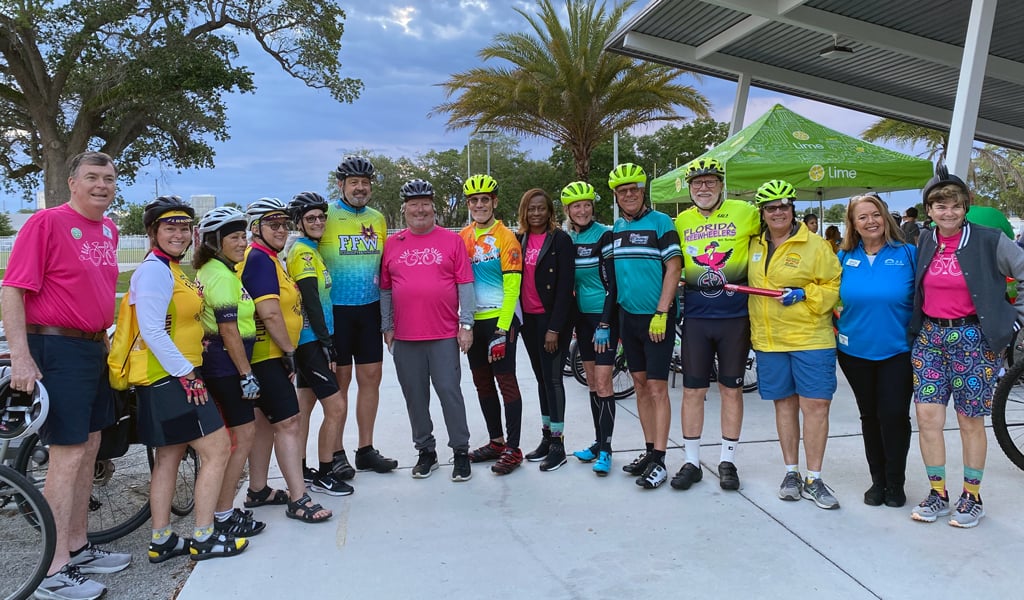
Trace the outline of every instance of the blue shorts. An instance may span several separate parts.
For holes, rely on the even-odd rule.
[[[780,400],[796,394],[805,398],[831,400],[837,388],[836,367],[836,349],[825,349],[785,352],[770,352],[756,351],[757,362],[758,388],[761,398],[765,400]]]
[[[100,431],[115,422],[113,397],[109,384],[105,343],[62,336],[28,334],[27,339],[30,352],[43,376],[43,382],[48,394],[50,405],[49,413],[40,430],[40,437],[46,444],[63,445],[75,445],[85,443],[90,433]]]

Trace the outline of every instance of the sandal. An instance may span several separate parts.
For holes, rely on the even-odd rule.
[[[190,546],[190,558],[194,561],[200,561],[218,557],[227,557],[236,555],[242,552],[248,547],[249,543],[247,539],[240,537],[236,538],[232,536],[219,533],[214,533],[206,540],[202,542],[192,540]]]
[[[243,503],[246,508],[253,508],[266,505],[283,505],[288,503],[289,499],[287,492],[283,490],[275,490],[266,485],[261,491],[254,491],[248,487],[246,494],[247,498]]]
[[[300,520],[307,523],[315,523],[324,522],[330,519],[333,515],[328,511],[327,516],[317,517],[316,514],[327,510],[319,504],[308,505],[312,500],[308,494],[304,494],[300,499],[294,502],[289,502],[286,512],[286,516],[290,518]]]

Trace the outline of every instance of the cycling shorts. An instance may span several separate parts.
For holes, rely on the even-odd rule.
[[[592,313],[579,313],[577,317],[575,328],[577,345],[582,361],[587,362],[592,361],[601,366],[614,366],[617,350],[619,334],[617,323],[612,323],[609,337],[611,341],[608,348],[601,353],[597,353],[594,346],[593,339],[601,315]]]
[[[674,306],[668,313],[667,325],[664,339],[659,342],[652,341],[649,334],[649,326],[653,315],[637,315],[629,313],[624,310],[620,310],[620,333],[627,364],[632,373],[645,373],[648,380],[668,380],[671,359],[674,351],[676,312]]]
[[[322,400],[338,393],[339,389],[334,372],[330,370],[330,366],[319,341],[314,340],[298,346],[295,351],[296,375],[296,388],[311,388],[318,399]]]
[[[338,367],[348,366],[352,364],[370,364],[383,362],[383,340],[381,332],[381,324],[380,305],[379,301],[364,305],[356,306],[335,305],[333,309],[334,313],[334,330],[333,339],[338,358]]]
[[[148,446],[157,447],[169,446],[187,443],[210,434],[225,426],[215,402],[210,401],[200,404],[196,404],[188,400],[185,390],[177,377],[167,376],[149,385],[136,386],[138,402],[138,432],[140,441]]]
[[[260,385],[260,394],[255,403],[271,424],[278,423],[298,414],[299,410],[297,397],[295,389],[280,359],[275,358],[252,364],[252,370]]]
[[[683,373],[683,387],[691,389],[703,389],[709,387],[713,361],[716,354],[718,358],[718,383],[728,388],[742,388],[750,344],[750,326],[748,317],[741,317],[722,319],[705,319],[693,317],[684,318],[681,345]]]

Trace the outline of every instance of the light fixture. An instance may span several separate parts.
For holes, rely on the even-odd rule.
[[[851,55],[854,53],[853,49],[847,46],[840,46],[838,40],[838,34],[833,34],[833,45],[819,51],[818,55],[820,58],[829,59],[839,58]]]

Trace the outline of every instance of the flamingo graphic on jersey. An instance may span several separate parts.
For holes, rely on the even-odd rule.
[[[713,241],[704,248],[704,254],[696,256],[692,260],[697,264],[706,267],[710,270],[715,271],[721,271],[733,253],[733,249],[723,252],[717,252],[719,245],[717,241]]]

